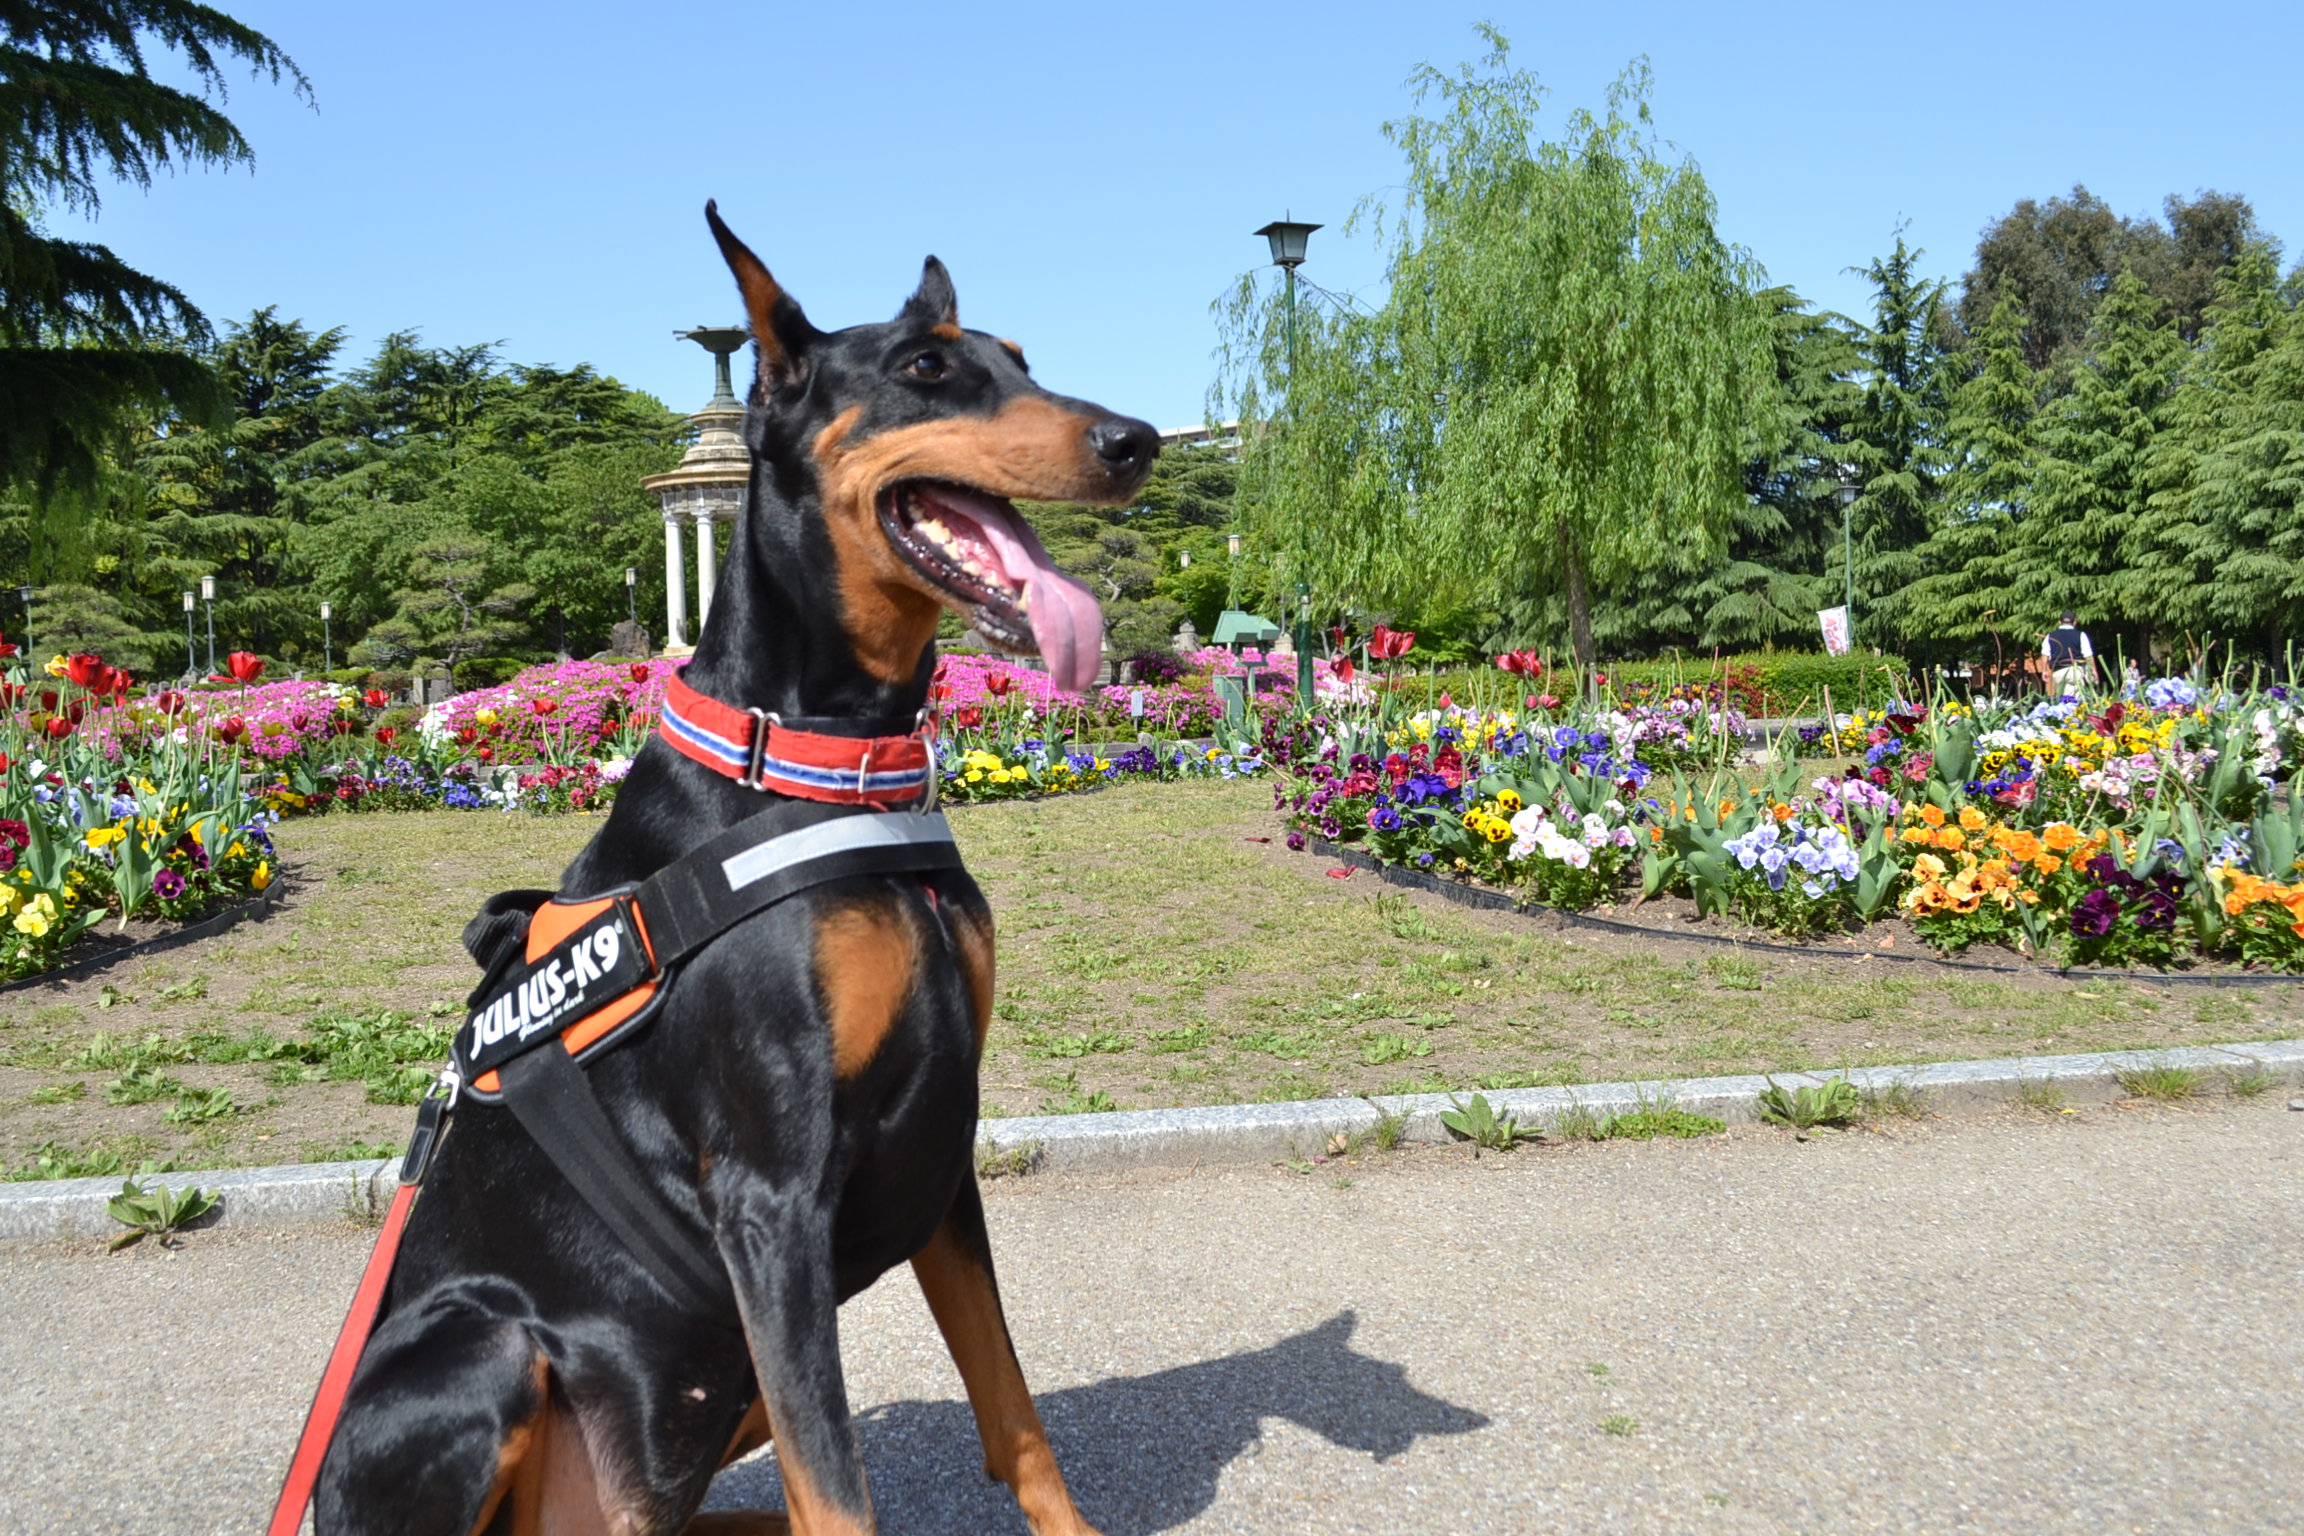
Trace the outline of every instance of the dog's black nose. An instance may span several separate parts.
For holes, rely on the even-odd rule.
[[[1132,473],[1146,466],[1158,449],[1158,435],[1154,428],[1142,421],[1115,416],[1106,418],[1089,429],[1088,442],[1107,469],[1116,474]]]

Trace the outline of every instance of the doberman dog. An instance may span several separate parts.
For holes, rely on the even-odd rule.
[[[320,1533],[846,1533],[874,1528],[842,1375],[836,1308],[895,1265],[909,1261],[964,1381],[991,1475],[1010,1485],[1035,1536],[1091,1536],[1056,1466],[1005,1327],[973,1165],[979,1066],[993,995],[993,918],[979,888],[958,868],[923,876],[842,878],[749,916],[683,965],[644,1035],[589,1062],[589,1081],[657,1198],[726,1272],[730,1299],[716,1316],[677,1303],[502,1106],[463,1109],[429,1173],[320,1475],[314,1515]],[[822,333],[708,203],[706,216],[745,302],[758,360],[743,432],[753,457],[748,501],[685,682],[708,698],[773,716],[915,723],[928,697],[940,610],[953,608],[1003,649],[1042,655],[1059,687],[1087,686],[1098,662],[1102,621],[1092,594],[1056,569],[1010,499],[1122,502],[1144,483],[1159,442],[1148,425],[1039,387],[1014,343],[960,327],[951,278],[934,257],[894,321]],[[564,898],[646,878],[772,798],[658,740],[642,753],[603,828],[563,875]],[[788,1511],[696,1513],[717,1468],[773,1438]]]

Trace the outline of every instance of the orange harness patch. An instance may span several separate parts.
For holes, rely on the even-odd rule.
[[[532,965],[544,960],[570,937],[623,904],[651,977],[559,1029],[560,1041],[570,1055],[582,1060],[593,1048],[603,1046],[626,1025],[635,1023],[656,997],[662,981],[645,921],[636,903],[614,896],[574,902],[548,901],[536,911],[529,924],[524,957]],[[474,1076],[466,1087],[484,1098],[501,1092],[500,1072],[490,1067]]]

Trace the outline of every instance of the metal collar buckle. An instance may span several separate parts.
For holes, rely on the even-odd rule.
[[[746,767],[738,782],[744,787],[762,791],[766,788],[761,777],[769,732],[772,727],[781,725],[780,715],[753,707],[745,711],[754,718]]]

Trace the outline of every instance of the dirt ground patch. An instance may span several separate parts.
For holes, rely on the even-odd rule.
[[[999,991],[984,1073],[986,1114],[1018,1114],[1866,1065],[2293,1036],[2297,988],[2167,989],[2096,979],[1999,976],[1722,949],[1548,927],[1544,918],[1468,910],[1281,847],[1267,784],[1134,785],[1076,798],[957,808],[951,820],[1000,921]],[[443,1050],[473,976],[457,935],[482,898],[499,888],[549,885],[599,822],[441,812],[292,820],[278,830],[292,890],[267,921],[102,975],[0,995],[0,1166],[16,1177],[336,1158],[397,1148],[410,1120],[405,1101]]]

